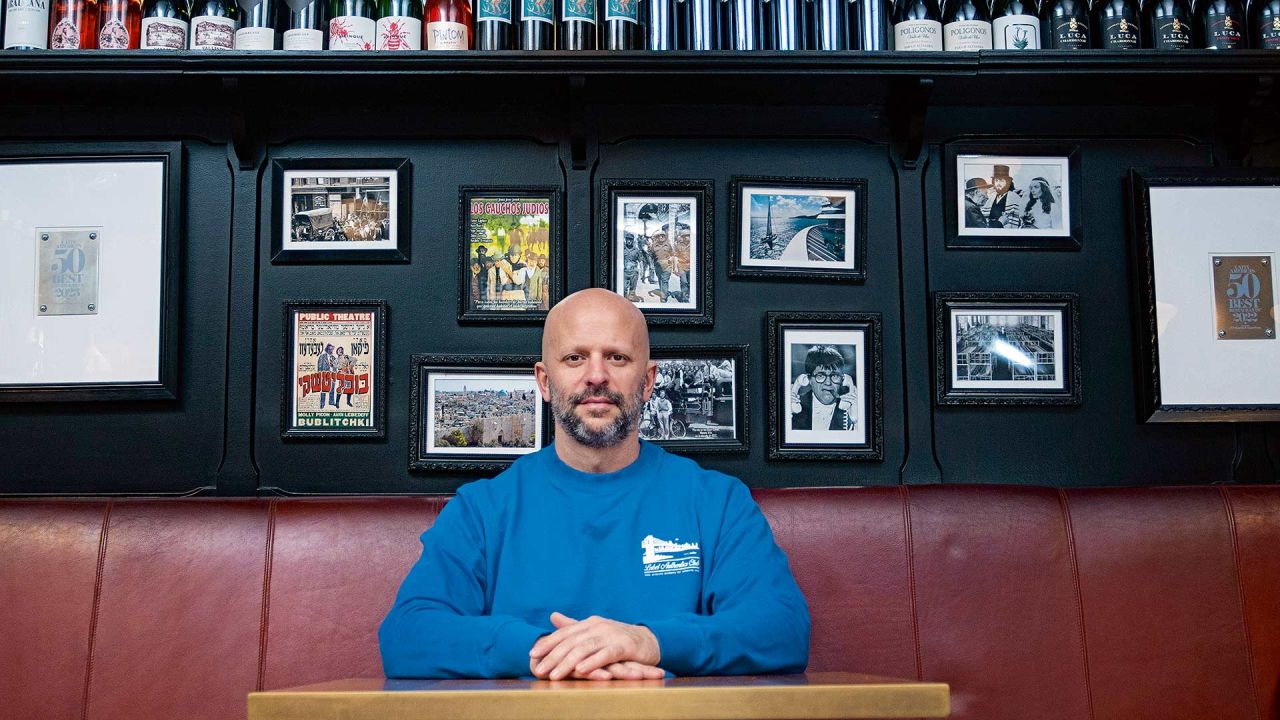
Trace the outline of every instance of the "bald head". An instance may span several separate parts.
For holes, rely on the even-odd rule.
[[[542,357],[544,362],[564,349],[589,339],[606,340],[627,345],[640,363],[648,362],[649,356],[649,341],[646,322],[642,312],[631,302],[616,293],[600,288],[590,288],[573,293],[555,305],[546,316],[542,341]]]

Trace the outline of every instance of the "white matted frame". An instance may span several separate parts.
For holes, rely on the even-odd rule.
[[[1130,182],[1135,209],[1132,243],[1137,341],[1140,352],[1140,418],[1148,422],[1193,421],[1280,421],[1280,338],[1275,337],[1280,326],[1280,275],[1275,266],[1280,257],[1280,170],[1230,170],[1181,168],[1131,171]],[[1245,297],[1215,279],[1215,264],[1240,265],[1251,289]],[[1224,328],[1224,321],[1255,330],[1240,338]],[[1246,316],[1233,317],[1239,299],[1250,301]]]
[[[177,398],[182,145],[176,142],[9,146],[0,157],[0,239],[7,261],[0,265],[0,336],[5,339],[6,362],[0,365],[0,401],[17,402],[142,400],[169,400]],[[98,249],[96,285],[91,313],[46,315],[41,309],[40,278],[49,276],[39,248],[40,238],[68,230],[92,233]]]

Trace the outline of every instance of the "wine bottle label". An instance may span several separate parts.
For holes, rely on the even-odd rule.
[[[324,33],[320,30],[304,28],[298,28],[285,31],[282,38],[282,46],[284,50],[299,51],[318,51],[323,50],[324,40]]]
[[[50,49],[80,49],[80,28],[69,18],[64,18],[58,21],[50,34]]]
[[[160,17],[146,17],[141,20],[140,49],[157,49],[180,50],[187,48],[188,23],[178,18]]]
[[[1259,16],[1261,28],[1259,35],[1260,40],[1259,49],[1270,50],[1280,50],[1280,15],[1269,15],[1265,13]]]
[[[422,23],[420,19],[409,16],[387,16],[378,20],[376,24],[376,50],[383,51],[396,51],[421,50],[422,28]]]
[[[1164,19],[1157,19],[1153,42],[1155,50],[1184,50],[1192,47],[1192,28],[1191,23],[1180,18],[1175,17]]]
[[[427,34],[428,50],[444,50],[449,51],[469,49],[468,27],[464,24],[453,22],[432,22],[427,24]]]
[[[339,16],[332,19],[329,26],[329,50],[338,50],[373,51],[375,46],[376,22],[371,18],[356,16]]]
[[[1119,50],[1140,49],[1141,43],[1138,24],[1127,18],[1122,17],[1118,18],[1104,18],[1102,32],[1103,48],[1110,50]]]
[[[1090,48],[1089,27],[1086,20],[1075,17],[1067,18],[1054,18],[1051,36],[1051,49],[1080,50]]]
[[[275,30],[270,27],[248,27],[237,30],[235,37],[235,50],[275,50]]]
[[[606,0],[606,6],[605,17],[606,21],[618,20],[639,24],[639,8],[640,0]]]
[[[898,51],[939,51],[943,50],[942,27],[940,22],[929,20],[908,20],[894,24],[894,49]]]
[[[475,17],[477,22],[485,21],[512,23],[511,0],[479,0],[475,5]]]
[[[978,20],[958,20],[944,26],[943,40],[944,50],[949,51],[975,51],[992,49],[992,28],[989,22]]]
[[[1009,15],[993,19],[993,48],[1007,50],[1040,50],[1040,26],[1038,17],[1028,15]]]
[[[127,27],[117,18],[113,18],[102,25],[99,32],[98,45],[99,49],[129,49],[131,38]]]
[[[564,0],[562,18],[564,21],[575,20],[584,21],[595,24],[595,17],[596,5],[595,0]]]
[[[46,49],[48,44],[49,7],[47,0],[6,0],[5,9],[4,48]]]
[[[534,21],[550,23],[554,23],[553,9],[552,0],[521,0],[521,17],[522,21]]]
[[[234,49],[236,22],[230,18],[219,16],[196,16],[191,23],[191,50],[230,50]]]
[[[1244,48],[1243,32],[1244,24],[1241,19],[1230,14],[1221,14],[1209,18],[1205,35],[1205,49],[1214,49],[1227,50]]]

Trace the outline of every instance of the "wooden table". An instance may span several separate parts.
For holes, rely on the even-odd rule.
[[[248,720],[788,720],[876,718],[936,718],[949,716],[949,687],[945,683],[921,682],[847,673],[811,673],[806,675],[685,678],[638,681],[410,680],[354,679],[248,694]]]

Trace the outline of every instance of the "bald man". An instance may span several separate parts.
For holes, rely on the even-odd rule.
[[[647,329],[641,312],[627,299],[601,288],[571,294],[549,312],[544,328],[541,361],[534,366],[538,386],[556,421],[556,442],[538,452],[523,456],[497,477],[463,486],[422,538],[423,554],[408,574],[379,632],[384,670],[388,677],[532,677],[555,680],[657,679],[667,675],[796,673],[807,666],[810,622],[806,604],[760,510],[742,483],[638,438],[638,419],[655,383],[656,364],[650,360]]]

